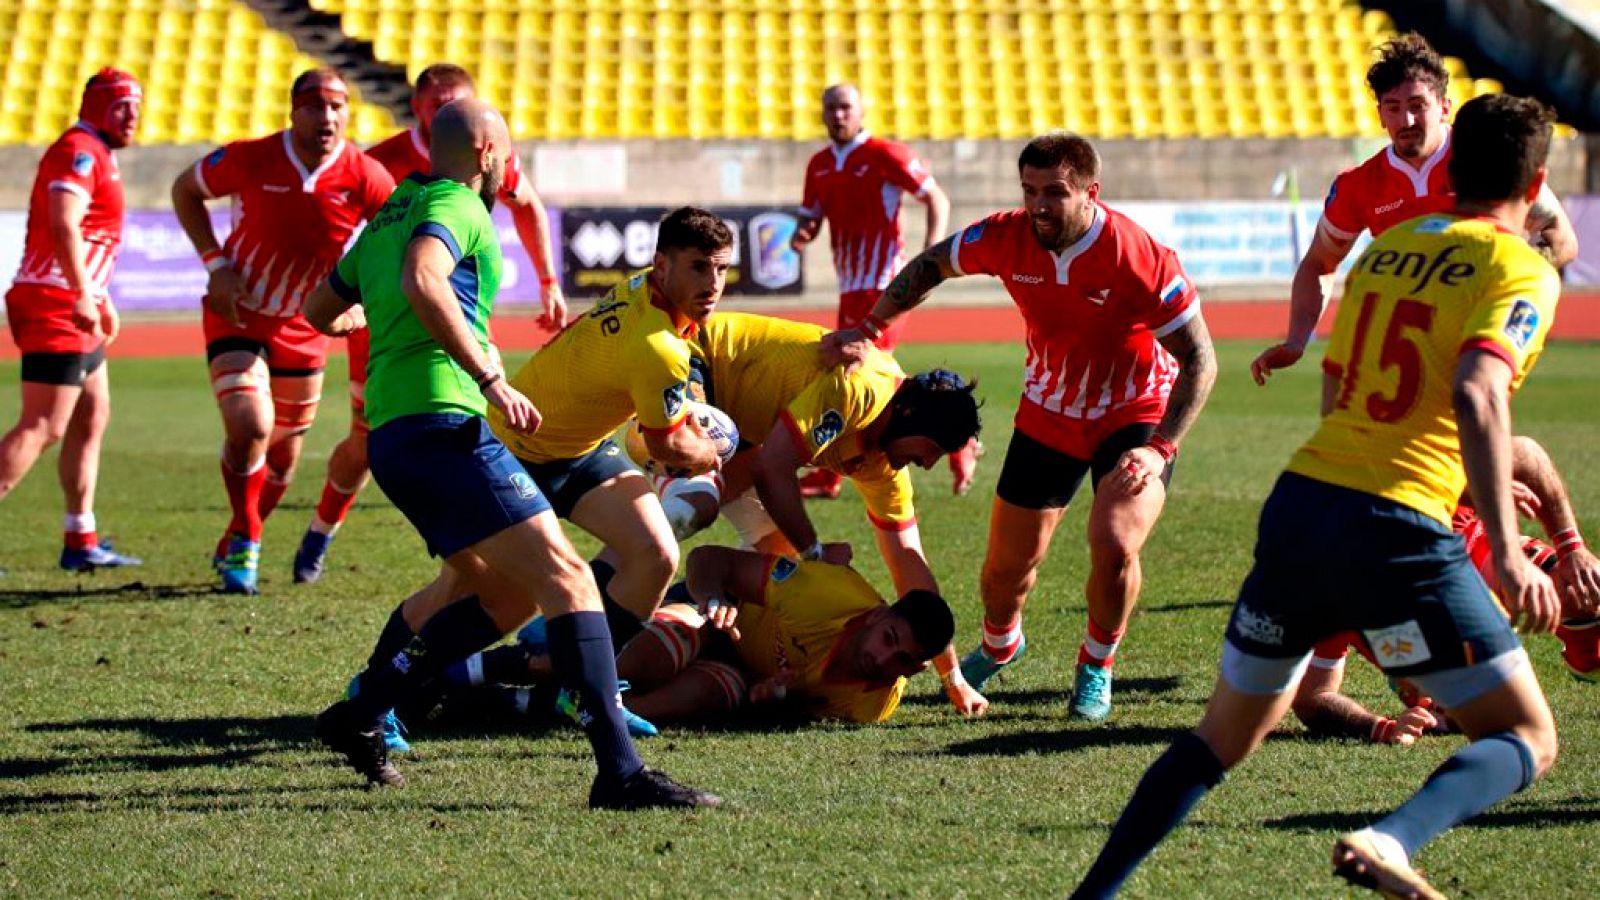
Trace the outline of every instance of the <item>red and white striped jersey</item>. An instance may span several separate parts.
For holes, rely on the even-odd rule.
[[[269,317],[289,317],[300,314],[306,295],[328,275],[361,222],[377,214],[396,184],[383,166],[346,141],[318,169],[308,171],[292,148],[288,130],[261,138],[236,142],[222,147],[200,160],[194,170],[199,185],[208,197],[234,196],[233,228],[224,248],[251,293],[242,306]]]
[[[430,150],[415,125],[372,146],[366,150],[367,155],[378,161],[386,169],[397,184],[412,174],[428,174],[431,168]],[[514,152],[509,155],[498,197],[500,201],[508,203],[515,197],[523,177],[522,168],[518,155]]]
[[[64,133],[46,152],[40,163],[30,199],[23,256],[15,282],[71,290],[56,256],[55,242],[48,220],[49,193],[62,190],[78,195],[88,203],[80,226],[85,248],[85,267],[90,286],[103,293],[109,281],[122,239],[124,220],[124,191],[114,151],[91,128],[80,122]]]
[[[1021,311],[1028,329],[1024,399],[1049,412],[1074,419],[1093,420],[1137,403],[1164,406],[1178,372],[1178,364],[1157,340],[1181,327],[1199,313],[1198,295],[1172,250],[1156,242],[1143,228],[1118,212],[1097,204],[1089,231],[1058,255],[1042,247],[1035,235],[1027,212],[1020,209],[996,213],[967,227],[953,240],[951,261],[960,274],[988,274],[1000,279]]]
[[[874,137],[863,131],[848,146],[830,146],[816,153],[807,165],[801,216],[827,219],[840,293],[884,289],[902,266],[904,245],[898,217],[903,193],[923,196],[933,179],[907,145]]]

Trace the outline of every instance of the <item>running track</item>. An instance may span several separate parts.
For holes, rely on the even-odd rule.
[[[1012,305],[972,307],[945,306],[935,303],[914,312],[905,334],[906,342],[947,343],[990,342],[1021,342],[1024,332],[1021,317]],[[133,322],[126,324],[111,354],[116,358],[198,356],[204,351],[198,319],[191,321]],[[1205,305],[1205,315],[1214,338],[1268,340],[1279,337],[1287,321],[1287,301],[1212,301]],[[1563,340],[1600,341],[1600,294],[1565,295],[1560,306],[1552,337]],[[550,337],[528,316],[504,316],[495,318],[493,329],[495,340],[504,349],[516,351],[538,348]],[[774,315],[831,326],[833,322],[833,310],[774,309]],[[16,359],[18,353],[8,334],[0,343],[0,360]],[[1331,324],[1333,315],[1324,315],[1323,325]]]

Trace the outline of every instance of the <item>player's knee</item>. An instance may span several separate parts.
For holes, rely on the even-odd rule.
[[[16,425],[13,432],[30,445],[40,448],[48,447],[60,441],[65,435],[69,422],[67,417],[41,416],[24,416]]]
[[[663,592],[677,569],[679,561],[679,548],[676,541],[656,541],[634,549],[621,560],[620,570],[629,572],[641,581],[652,585],[659,584]]]
[[[1091,526],[1089,535],[1091,558],[1097,567],[1127,568],[1136,562],[1144,542],[1144,535],[1131,528],[1113,523],[1101,523]]]
[[[1037,570],[1043,559],[1030,556],[1020,559],[986,560],[979,581],[984,596],[995,594],[1025,593],[1032,589],[1037,579]]]
[[[1559,751],[1559,742],[1557,732],[1553,722],[1548,720],[1525,729],[1519,729],[1517,733],[1531,754],[1535,778],[1541,777],[1555,764]]]
[[[732,713],[742,704],[747,692],[747,683],[744,674],[729,664],[707,660],[697,660],[687,670],[710,682],[712,688],[706,692],[706,713]]]

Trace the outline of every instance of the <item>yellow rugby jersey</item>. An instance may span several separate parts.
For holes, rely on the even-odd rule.
[[[748,442],[761,443],[781,418],[789,427],[812,464],[849,477],[863,496],[871,520],[880,528],[897,530],[909,527],[915,520],[910,473],[892,469],[885,454],[876,447],[864,447],[858,433],[885,409],[905,375],[890,355],[874,349],[865,365],[850,376],[822,367],[818,345],[826,330],[818,326],[752,314],[714,313],[692,342],[698,366],[703,363],[705,401],[727,412]]]
[[[852,622],[886,603],[855,569],[813,561],[798,562],[782,557],[769,557],[767,578],[760,598],[742,598],[737,619],[742,638],[736,645],[742,662],[757,679],[770,678],[786,666],[797,677],[789,689],[791,697],[799,697],[814,717],[868,723],[884,721],[897,709],[906,684],[902,677],[889,685],[870,685],[864,682],[829,681],[824,674],[837,648],[853,633]]]
[[[1452,399],[1453,384],[1461,352],[1481,348],[1505,360],[1513,371],[1512,390],[1520,386],[1539,356],[1554,315],[1560,287],[1558,273],[1518,235],[1502,231],[1487,220],[1437,215],[1412,219],[1383,233],[1361,256],[1347,281],[1323,368],[1338,381],[1335,404],[1314,435],[1289,462],[1289,471],[1380,496],[1448,523],[1466,484]]]
[[[519,435],[506,426],[503,414],[491,407],[490,421],[493,432],[519,457],[535,463],[574,458],[591,451],[634,415],[647,430],[671,431],[687,419],[685,403],[689,396],[690,352],[687,341],[696,327],[677,318],[654,293],[647,268],[612,289],[593,309],[576,319],[518,370],[509,383],[527,396],[542,414],[542,423],[533,435]]]

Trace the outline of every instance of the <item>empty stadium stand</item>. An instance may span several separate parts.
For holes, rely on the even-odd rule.
[[[74,120],[83,83],[103,65],[116,65],[140,76],[146,92],[140,136],[141,143],[213,143],[262,134],[287,125],[289,86],[297,72],[321,64],[298,50],[288,37],[267,27],[258,13],[234,0],[0,0],[0,42],[5,90],[0,98],[0,143],[49,143]],[[357,101],[352,103],[351,128],[358,141],[377,140],[396,130],[394,118],[386,109]]]

